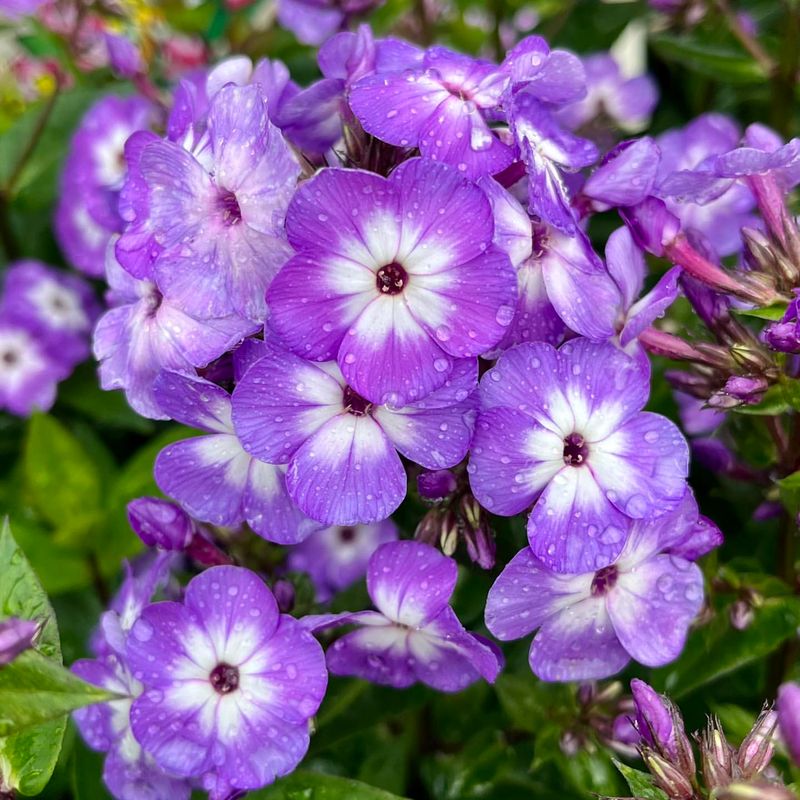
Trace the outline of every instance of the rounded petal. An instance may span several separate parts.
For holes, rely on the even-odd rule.
[[[610,620],[602,598],[590,598],[565,609],[545,622],[535,637],[530,650],[530,666],[535,675],[542,680],[562,682],[606,678],[620,671],[629,662],[630,657],[619,641]]]
[[[376,550],[369,562],[367,574],[367,588],[376,607],[391,621],[414,628],[421,627],[438,615],[446,606],[454,590],[457,578],[457,567],[454,561],[429,545],[414,541],[399,541],[384,544]]]
[[[689,459],[689,447],[676,425],[666,418],[649,412],[642,412],[631,418],[615,431],[601,441],[592,444],[588,460],[589,466],[608,499],[628,516],[638,519],[663,511],[665,507],[678,503],[685,496]]]
[[[403,627],[390,624],[380,626],[370,626],[357,629],[336,640],[327,650],[327,666],[332,674],[358,677],[376,684],[392,686],[396,688],[405,688],[416,682],[416,676],[409,662],[408,638],[411,632]]]
[[[479,413],[472,445],[468,471],[471,488],[475,496],[483,506],[493,513],[510,517],[528,508],[549,482],[563,467],[563,440],[556,434],[540,426],[524,413],[510,408],[491,408]]]
[[[700,610],[704,594],[702,573],[696,565],[676,556],[661,555],[644,562],[629,572],[620,574],[616,585],[607,597],[608,612],[619,640],[632,657],[646,666],[655,667],[663,666],[677,658],[683,648],[690,625]]]
[[[287,486],[290,496],[302,511],[314,520],[329,525],[349,525],[376,522],[386,518],[395,510],[405,496],[406,475],[397,453],[376,423],[370,418],[343,414],[331,420],[303,444],[290,461],[287,477]]]
[[[485,613],[485,621],[490,632],[497,638],[504,641],[522,638],[545,623],[548,618],[590,596],[592,574],[574,575],[560,575],[549,570],[536,558],[531,550],[526,547],[509,562],[496,580],[488,594]]]
[[[204,379],[165,370],[160,373],[154,384],[154,396],[161,410],[171,418],[185,425],[216,433],[231,433],[231,398],[224,389]]]
[[[577,573],[593,571],[613,563],[624,547],[630,523],[627,517],[615,508],[602,492],[591,471],[585,466],[564,466],[550,482],[534,506],[528,519],[528,538],[532,551],[548,567],[561,573]]]

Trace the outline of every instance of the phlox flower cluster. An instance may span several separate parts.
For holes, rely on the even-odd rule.
[[[490,515],[523,518],[528,543],[499,572],[485,602],[485,628],[500,642],[531,636],[530,669],[544,681],[592,680],[614,675],[632,660],[654,668],[676,659],[705,600],[699,558],[721,543],[721,531],[701,514],[688,483],[690,446],[674,422],[649,410],[652,352],[690,362],[694,371],[673,375],[686,428],[698,453],[721,421],[697,401],[721,408],[758,401],[777,374],[768,367],[774,351],[798,351],[797,242],[783,198],[800,180],[800,147],[757,125],[743,132],[722,115],[704,115],[683,129],[608,145],[583,136],[600,117],[630,131],[640,128],[654,108],[655,90],[648,78],[625,79],[609,55],[582,59],[527,36],[498,64],[435,46],[423,49],[398,39],[375,39],[368,26],[331,35],[360,5],[281,2],[278,11],[305,41],[315,42],[309,9],[321,15],[320,81],[301,89],[280,62],[235,57],[179,81],[161,122],[139,100],[103,101],[87,115],[62,180],[75,199],[60,210],[62,246],[78,268],[106,278],[108,308],[95,327],[94,348],[104,389],[122,389],[140,415],[188,425],[198,434],[166,445],[155,462],[155,482],[170,499],[140,498],[129,506],[130,523],[148,547],[201,572],[167,601],[151,603],[154,584],[145,580],[126,624],[104,620],[94,663],[77,669],[96,684],[122,686],[127,699],[77,715],[90,745],[108,751],[105,780],[116,796],[128,799],[128,784],[170,780],[175,797],[200,786],[219,799],[264,785],[294,769],[309,746],[309,722],[324,697],[328,672],[402,688],[419,681],[446,693],[498,676],[504,658],[494,641],[464,628],[451,604],[459,573],[453,556],[461,539],[478,567],[495,567]],[[695,345],[653,326],[682,292],[717,342]],[[235,564],[250,532],[283,548],[268,579]],[[787,300],[786,314],[758,336],[731,317],[732,308]],[[291,618],[292,599],[278,583],[296,570],[312,577],[319,613]],[[409,496],[410,477],[431,509],[410,541],[391,516]],[[373,609],[328,614],[327,600],[364,577]],[[609,211],[620,218],[601,255],[587,234],[593,215]],[[651,276],[645,254],[670,262]]]

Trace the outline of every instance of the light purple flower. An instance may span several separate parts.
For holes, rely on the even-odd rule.
[[[61,178],[60,200],[55,213],[54,230],[60,246],[68,261],[76,268],[93,277],[102,277],[107,244],[113,234],[120,231],[123,223],[117,207],[119,195],[127,172],[123,154],[126,140],[137,130],[149,128],[156,120],[152,104],[142,98],[108,96],[96,102],[84,117],[72,140]]]
[[[575,130],[605,115],[620,128],[627,131],[636,132],[646,126],[658,100],[658,90],[653,80],[647,75],[626,78],[621,72],[619,64],[610,53],[597,53],[581,58],[586,75],[586,97],[568,105],[558,112],[558,119],[568,127]]]
[[[205,431],[208,435],[182,440],[166,446],[157,457],[154,472],[156,481],[162,491],[176,500],[196,519],[222,526],[234,526],[246,521],[253,530],[267,540],[285,544],[295,544],[320,527],[305,517],[291,501],[286,491],[285,468],[258,460],[244,450],[232,424],[230,395],[222,388],[201,378],[164,371],[155,381],[155,400],[166,415],[179,422]]]
[[[138,213],[131,217],[136,248],[148,233],[160,250],[151,267],[159,290],[186,313],[203,319],[237,315],[250,321],[263,321],[265,314],[264,291],[290,252],[282,234],[284,214],[299,172],[299,164],[279,132],[267,118],[267,105],[258,86],[225,85],[211,98],[206,131],[194,144],[190,152],[172,140],[144,140],[131,176],[142,196],[135,201]],[[130,247],[126,233],[120,238],[120,247]]]
[[[800,685],[790,682],[782,685],[779,689],[777,703],[778,722],[782,740],[795,763],[800,765]]]
[[[308,573],[314,585],[317,602],[325,602],[338,592],[364,577],[370,557],[381,544],[398,539],[398,527],[388,519],[376,524],[349,526],[335,526],[314,533],[302,543],[291,548],[287,561],[287,569]]]
[[[139,48],[127,36],[106,32],[104,37],[108,53],[109,63],[112,70],[118,77],[130,79],[145,72],[146,66]]]
[[[94,355],[98,359],[100,383],[105,390],[124,389],[129,403],[140,415],[157,419],[166,418],[153,396],[154,380],[164,368],[193,374],[195,367],[204,367],[257,329],[257,325],[235,315],[199,320],[163,296],[153,281],[136,279],[119,265],[114,254],[114,243],[112,239],[107,251],[106,276],[109,287],[107,299],[111,307],[98,321],[94,334]]]
[[[91,287],[79,277],[54,269],[34,260],[26,260],[10,264],[5,277],[0,305],[0,318],[17,324],[32,332],[49,353],[53,360],[73,366],[86,358],[90,354],[89,337],[99,310],[99,306]]]
[[[73,366],[52,359],[35,333],[24,327],[0,320],[0,408],[20,416],[28,416],[36,410],[47,411],[55,401],[57,383],[69,375]]]
[[[703,574],[691,560],[719,542],[719,533],[711,538],[703,531],[699,538],[694,537],[699,515],[694,500],[689,493],[677,509],[656,519],[634,521],[625,547],[613,562],[599,570],[570,575],[553,573],[527,548],[518,553],[506,567],[489,592],[486,609],[486,625],[502,641],[521,638],[538,629],[530,649],[529,660],[532,671],[543,681],[566,681],[606,678],[621,670],[631,658],[650,667],[662,666],[677,658],[683,647],[688,629],[703,603]]]
[[[163,602],[146,607],[130,632],[126,656],[133,676],[144,684],[144,690],[131,707],[131,724],[135,737],[161,768],[182,776],[199,778],[213,800],[223,800],[237,790],[257,789],[292,771],[303,757],[309,742],[308,721],[318,709],[327,685],[324,655],[318,643],[291,617],[280,614],[272,593],[254,573],[239,567],[221,566],[208,569],[189,583],[183,603]]]
[[[12,617],[0,621],[0,668],[14,660],[17,656],[33,647],[40,627],[37,622],[30,620],[25,620]]]
[[[316,590],[317,601],[321,603],[330,599],[333,595],[364,577],[370,557],[380,545],[396,540],[398,535],[397,527],[389,518],[382,522],[372,525],[337,526],[313,533],[303,542],[291,548],[286,564],[289,569],[308,573]]]
[[[411,541],[383,544],[370,559],[367,574],[367,587],[372,600],[378,610],[306,618],[303,624],[316,629],[333,625],[356,624],[358,628],[337,640],[327,651],[328,668],[333,674],[357,676],[376,683],[404,688],[418,681],[444,692],[458,692],[481,677],[493,683],[502,666],[502,656],[488,641],[465,630],[448,603],[457,581],[457,564],[429,545]]]
[[[660,415],[641,411],[649,395],[649,374],[644,363],[633,359],[610,344],[595,344],[585,339],[575,339],[556,350],[547,344],[522,344],[505,353],[480,382],[481,405],[468,468],[472,490],[479,502],[493,513],[509,516],[522,512],[536,501],[528,518],[528,535],[533,554],[549,567],[560,572],[585,572],[607,566],[621,553],[632,520],[643,519],[675,506],[685,495],[689,448],[675,424]]]
[[[498,137],[489,126],[486,115],[498,108],[509,81],[508,75],[499,66],[436,46],[426,51],[422,63],[394,72],[387,71],[363,78],[352,87],[349,98],[350,106],[365,130],[383,141],[401,147],[418,147],[422,156],[448,164],[470,178],[501,172],[514,161],[514,149]]]
[[[279,464],[288,464],[287,483],[289,494],[301,510],[324,525],[355,525],[382,521],[399,506],[406,494],[406,474],[398,453],[428,468],[450,467],[464,459],[473,430],[477,373],[475,360],[459,360],[444,385],[421,401],[398,407],[370,403],[347,384],[334,362],[315,365],[277,347],[271,347],[266,355],[249,368],[233,393],[233,418],[235,430],[245,449],[256,458]]]
[[[785,313],[781,320],[767,326],[764,332],[764,337],[768,345],[775,350],[787,353],[800,353],[800,288],[794,290],[794,298],[789,304]]]
[[[739,142],[740,132],[735,123],[721,114],[704,114],[683,128],[666,132],[657,138],[661,156],[655,193],[664,199],[668,209],[680,219],[683,230],[700,232],[720,256],[726,256],[741,250],[740,229],[751,222],[756,199],[746,185],[728,183],[721,192],[714,191],[711,199],[687,195],[683,187],[672,183],[671,176],[682,171],[702,169],[719,155],[734,149]],[[689,202],[682,202],[685,197]]]
[[[269,289],[270,326],[294,353],[320,362],[336,358],[349,386],[371,402],[401,406],[421,399],[443,385],[453,368],[454,359],[479,355],[498,343],[512,319],[516,295],[516,276],[506,254],[491,244],[494,228],[491,207],[482,190],[449,167],[424,159],[411,159],[396,169],[388,179],[360,170],[325,169],[297,190],[287,214],[287,234],[298,254],[285,265]]]
[[[631,688],[636,711],[635,728],[643,742],[666,757],[676,761],[678,754],[678,740],[684,736],[682,723],[676,732],[676,722],[681,723],[680,717],[673,712],[671,703],[646,683],[635,678],[631,683]]]

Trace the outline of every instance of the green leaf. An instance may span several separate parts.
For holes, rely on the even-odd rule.
[[[632,768],[614,759],[614,763],[617,768],[625,779],[632,794],[637,798],[642,798],[642,800],[667,800],[667,795],[660,789],[653,785],[652,777],[647,773]]]
[[[508,718],[518,730],[534,733],[538,733],[548,718],[552,716],[552,710],[557,709],[562,713],[568,713],[574,702],[574,694],[566,684],[545,683],[538,680],[527,670],[525,673],[501,673],[494,685],[502,708]]]
[[[790,407],[796,410],[800,410],[800,380],[788,378],[784,377],[781,383],[781,386],[785,400]]]
[[[692,633],[681,657],[669,667],[654,674],[653,685],[676,698],[718,679],[754,661],[764,658],[786,640],[794,636],[800,622],[800,598],[794,597],[767,598],[754,611],[754,618],[750,625],[742,631],[732,628],[725,613],[718,613],[712,621]]]
[[[42,587],[24,555],[16,543],[6,519],[0,530],[0,617],[14,616],[38,621],[41,627],[38,643],[39,652],[50,658],[53,664],[61,665],[61,651],[55,614]],[[66,716],[0,740],[0,762],[4,763],[9,773],[3,777],[23,795],[35,795],[42,791],[51,777],[61,749],[66,723]]]
[[[787,303],[778,303],[769,306],[749,309],[732,309],[737,315],[756,318],[771,321],[777,321],[783,318],[786,312],[788,305]]]
[[[59,537],[62,542],[73,542],[86,538],[102,518],[101,479],[93,460],[80,443],[61,423],[51,416],[36,415],[31,418],[24,453],[24,465],[26,486],[36,510],[52,525],[71,534]]]
[[[658,54],[666,60],[675,62],[690,70],[728,84],[761,84],[768,78],[763,69],[754,59],[738,51],[683,37],[663,34],[651,39],[652,45]]]
[[[0,736],[9,736],[63,716],[77,708],[114,699],[115,695],[83,681],[67,669],[33,649],[22,654],[9,664],[0,669]]]
[[[402,800],[398,796],[357,781],[330,775],[299,770],[270,787],[248,795],[251,800]]]

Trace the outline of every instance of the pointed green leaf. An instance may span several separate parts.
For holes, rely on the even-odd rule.
[[[614,758],[614,764],[623,776],[628,785],[631,792],[637,799],[648,800],[667,800],[667,795],[660,789],[653,785],[653,780],[650,774],[637,770],[622,763]]]
[[[115,695],[83,681],[63,666],[32,650],[24,653],[9,664],[0,669],[0,736],[9,736],[63,716],[77,708],[114,699]]]
[[[403,800],[398,796],[361,782],[330,775],[299,770],[274,784],[260,791],[247,796],[253,800]]]

